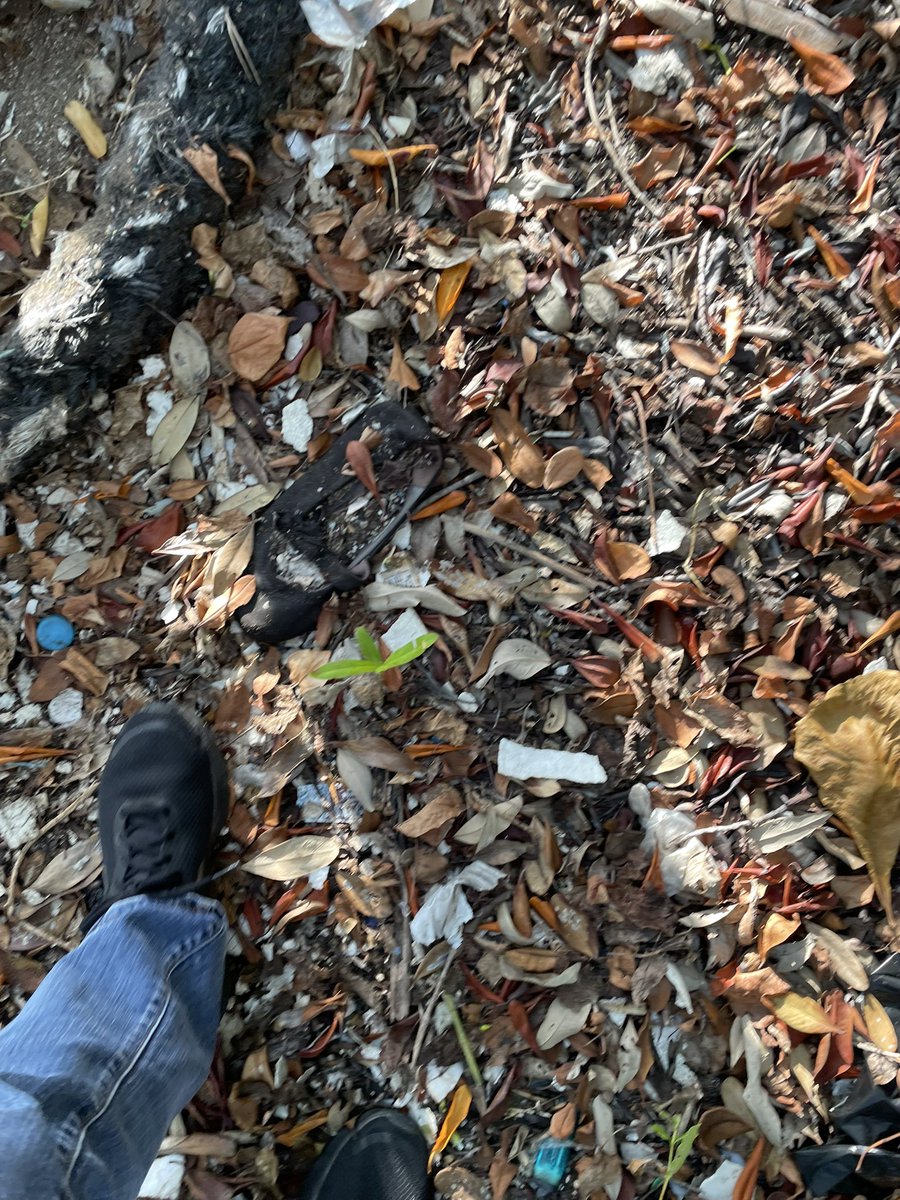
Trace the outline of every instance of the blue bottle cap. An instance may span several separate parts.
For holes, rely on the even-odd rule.
[[[45,650],[53,652],[65,649],[73,643],[75,635],[74,627],[67,619],[59,615],[51,614],[41,619],[37,626],[36,635],[39,646]]]
[[[567,1170],[572,1151],[572,1143],[551,1137],[547,1137],[539,1143],[533,1163],[532,1178],[538,1183],[554,1189],[562,1182]]]

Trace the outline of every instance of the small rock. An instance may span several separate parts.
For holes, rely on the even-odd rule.
[[[69,726],[78,722],[82,716],[84,699],[82,693],[73,688],[66,688],[49,702],[48,709],[49,720],[55,725],[62,726]]]

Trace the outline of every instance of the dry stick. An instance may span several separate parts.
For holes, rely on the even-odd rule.
[[[443,985],[457,954],[457,948],[451,947],[448,952],[448,956],[435,985],[433,992],[424,1010],[420,1016],[419,1027],[413,1049],[410,1065],[411,1069],[415,1069],[427,1031],[430,1026],[435,1007],[443,992]]]
[[[463,531],[498,545],[512,552],[549,568],[558,574],[584,587],[590,592],[595,592],[597,585],[597,581],[570,567],[555,561],[547,555],[516,543],[499,534],[470,522],[463,522]]]
[[[598,48],[605,42],[609,23],[608,13],[604,13],[592,38],[585,63],[584,84],[584,97],[593,125],[597,131],[598,138],[626,188],[639,203],[658,221],[664,212],[634,180],[613,138],[605,132],[598,109],[593,82],[593,60]],[[611,128],[615,136],[617,128],[611,100],[607,91],[606,106]]]

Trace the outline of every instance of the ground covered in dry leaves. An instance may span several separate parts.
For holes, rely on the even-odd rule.
[[[890,1005],[870,978],[893,942],[890,876],[900,824],[900,612],[897,607],[900,421],[895,357],[900,289],[896,159],[898,13],[890,4],[785,5],[773,0],[556,6],[448,1],[377,30],[357,53],[307,43],[267,150],[248,165],[248,195],[221,228],[200,227],[193,238],[212,287],[126,387],[95,399],[85,430],[4,499],[3,561],[0,1002],[9,1018],[77,932],[99,872],[92,804],[97,776],[120,723],[152,697],[178,698],[207,716],[229,758],[235,795],[218,887],[233,923],[221,1048],[209,1080],[166,1147],[193,1197],[289,1195],[318,1147],[372,1101],[403,1103],[441,1145],[439,1189],[470,1198],[533,1195],[535,1153],[548,1132],[569,1145],[564,1196],[803,1195],[797,1149],[842,1140],[829,1125],[836,1102],[866,1072],[891,1095],[900,1060]],[[328,604],[313,635],[273,649],[251,643],[231,616],[252,595],[253,517],[370,402],[388,396],[420,411],[441,437],[445,465],[431,496],[373,563],[370,585]],[[402,669],[325,683],[311,673],[333,656],[355,657],[357,627],[396,650],[428,630],[438,641]],[[37,621],[52,612],[73,623],[75,644],[50,654],[36,642]],[[18,224],[3,219],[3,254],[10,271],[36,268]],[[377,486],[362,507],[378,522]]]

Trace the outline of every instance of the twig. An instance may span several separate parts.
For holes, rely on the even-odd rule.
[[[647,467],[647,486],[650,534],[652,541],[656,543],[656,511],[655,492],[653,479],[654,467],[650,452],[646,415],[642,399],[638,393],[634,391],[633,396],[638,415],[643,451]]]
[[[457,953],[457,949],[451,947],[448,951],[448,957],[437,980],[432,994],[425,1008],[421,1013],[419,1020],[419,1024],[410,1062],[410,1068],[414,1070],[418,1062],[426,1034],[430,1026],[434,1011],[442,992],[444,983]]]
[[[247,77],[259,87],[262,83],[259,72],[245,43],[232,18],[230,11],[226,6],[224,12],[225,28],[241,67]]]
[[[557,562],[547,555],[516,543],[499,534],[470,522],[463,522],[463,530],[475,536],[491,542],[551,569],[556,573],[584,587],[590,592],[596,590],[597,582],[573,568]]]
[[[473,1083],[473,1097],[479,1110],[483,1114],[486,1108],[486,1099],[484,1089],[484,1081],[472,1047],[453,997],[445,992],[443,996],[443,1001],[449,1015],[464,1059]]]
[[[639,203],[658,221],[664,212],[635,181],[622,157],[615,140],[618,130],[608,89],[606,95],[606,108],[613,136],[606,134],[598,109],[593,80],[593,60],[598,48],[605,42],[609,23],[608,13],[604,12],[592,39],[585,62],[584,83],[584,97],[591,119],[599,140],[626,188]]]

